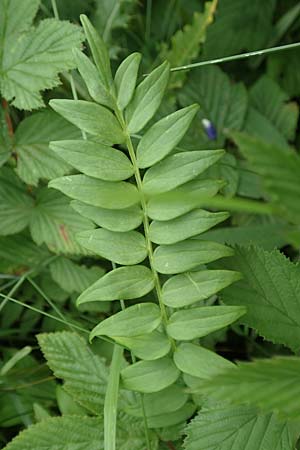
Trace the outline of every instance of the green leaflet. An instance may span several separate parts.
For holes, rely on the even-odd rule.
[[[171,274],[184,272],[192,269],[202,264],[208,263],[220,258],[233,255],[233,250],[223,245],[212,242],[199,241],[191,239],[174,244],[161,246],[158,246],[154,252],[154,266],[157,271],[164,274]]]
[[[180,141],[188,129],[199,108],[199,106],[195,104],[177,111],[165,117],[153,125],[143,136],[137,147],[137,161],[140,168],[145,168],[153,165],[167,156]]]
[[[138,206],[134,206],[120,210],[106,209],[85,204],[79,201],[75,200],[71,202],[71,207],[73,208],[83,216],[91,220],[101,227],[105,228],[111,231],[115,231],[120,232],[130,231],[136,229],[142,223],[143,217],[142,209]]]
[[[198,301],[204,300],[215,294],[232,283],[239,280],[241,276],[240,272],[225,270],[203,270],[199,271],[189,272],[174,276],[165,282],[162,288],[162,300],[166,305],[174,308],[178,308],[190,305]]]
[[[224,306],[209,306],[205,307],[193,308],[189,310],[182,310],[174,313],[170,316],[167,327],[167,333],[173,338],[177,340],[191,340],[202,337],[229,325],[237,320],[246,313],[246,308],[241,306],[232,307]]]
[[[121,371],[122,386],[127,389],[139,392],[146,393],[158,392],[174,383],[179,376],[180,372],[169,357],[165,357],[154,361],[142,361],[132,364]]]
[[[100,301],[123,300],[139,298],[145,295],[153,289],[154,285],[154,281],[152,271],[144,266],[140,265],[136,266],[120,267],[109,272],[89,287],[81,294],[77,300],[77,305],[88,302],[95,301]]]
[[[138,71],[141,59],[141,53],[132,53],[120,64],[115,75],[115,83],[117,91],[117,104],[120,110],[122,110],[127,106],[131,99],[134,93],[135,88],[137,79]]]
[[[201,209],[195,209],[189,213],[169,221],[153,221],[150,226],[149,233],[151,241],[157,244],[173,244],[201,233],[209,229],[228,218],[229,214],[226,212],[211,213]]]
[[[72,166],[86,175],[108,181],[119,181],[124,180],[133,175],[134,170],[132,164],[125,154],[111,147],[91,141],[85,140],[65,140],[51,142],[50,148],[59,156]]]
[[[80,174],[81,175],[76,175],[61,177],[51,181],[48,186],[59,190],[65,194],[72,198],[94,206],[98,206],[102,208],[111,209],[121,209],[129,207],[139,202],[139,195],[136,187],[132,184],[125,182],[113,182],[96,179]]]
[[[124,142],[125,137],[121,128],[116,118],[111,111],[103,106],[91,102],[80,100],[51,100],[49,104],[54,110],[83,131],[93,135],[100,136],[102,141],[109,144],[116,144]]]
[[[150,196],[169,191],[195,178],[218,160],[224,155],[224,150],[216,150],[206,151],[197,151],[177,153],[168,157],[148,170],[145,175],[143,181],[143,189],[146,194]]]
[[[166,61],[150,73],[139,85],[136,90],[132,100],[126,110],[126,118],[128,125],[128,130],[131,134],[136,133],[142,129],[153,116],[159,107],[169,79],[169,64]]]
[[[198,206],[198,202],[196,198],[191,199],[184,194],[191,193],[201,196],[209,197],[213,197],[223,185],[223,182],[219,180],[211,180],[207,179],[205,180],[194,180],[182,185],[175,190],[154,196],[148,199],[147,206],[147,212],[150,218],[154,220],[164,221],[165,220],[170,220],[180,216],[190,211]]]
[[[142,262],[147,256],[146,242],[144,236],[140,233],[135,231],[131,231],[124,233],[114,232],[103,229],[97,229],[95,230],[89,230],[77,234],[77,241],[85,248],[97,254],[118,264],[127,265],[133,265]]]
[[[129,337],[113,337],[116,342],[122,345],[131,350],[132,353],[137,357],[144,360],[155,360],[161,358],[167,354],[168,354],[171,348],[171,344],[169,340],[166,335],[156,330],[150,333],[137,336]]]
[[[158,327],[161,321],[160,309],[155,303],[141,303],[127,308],[100,322],[90,333],[90,340],[97,336],[103,336],[105,335],[113,338],[114,336],[119,337],[126,337],[137,336],[143,334],[150,333]]]
[[[213,352],[197,345],[189,343],[184,343],[179,346],[174,353],[174,361],[179,370],[187,374],[203,379],[209,379],[213,376],[218,374],[226,369],[235,368],[235,367],[232,363]]]
[[[171,412],[167,414],[162,414],[148,418],[147,423],[149,428],[156,428],[169,427],[173,426],[177,424],[181,424],[188,420],[194,413],[196,409],[196,405],[192,402],[188,402],[179,409]]]

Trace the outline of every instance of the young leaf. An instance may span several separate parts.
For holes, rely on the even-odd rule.
[[[210,379],[211,377],[220,373],[227,369],[236,367],[231,362],[211,351],[198,345],[189,343],[184,343],[179,346],[174,353],[174,361],[179,370],[192,376],[204,379]]]
[[[212,151],[197,151],[177,153],[168,157],[159,163],[147,170],[143,180],[143,188],[146,194],[150,196],[172,190],[173,189],[195,178],[202,173],[209,167],[221,158],[224,154],[224,150],[216,150]]]
[[[116,118],[111,111],[103,106],[91,102],[80,100],[67,100],[57,99],[55,100],[51,100],[49,104],[54,110],[83,131],[93,135],[100,136],[102,141],[108,144],[118,144],[124,141],[125,137],[121,128]]]
[[[172,277],[163,284],[162,291],[162,299],[165,304],[173,308],[178,308],[190,305],[198,301],[204,300],[215,294],[232,283],[239,280],[241,276],[240,272],[225,270],[200,270],[177,275]]]
[[[77,300],[77,305],[88,302],[95,301],[103,301],[135,299],[144,296],[154,288],[154,282],[152,272],[149,268],[140,265],[138,266],[120,267],[109,272],[84,291]]]
[[[180,372],[169,357],[165,357],[154,361],[140,361],[129,366],[121,371],[122,386],[126,389],[144,393],[149,393],[161,391],[175,382],[179,376]]]
[[[137,336],[129,337],[115,337],[114,335],[114,340],[121,345],[131,350],[132,353],[137,357],[144,360],[155,360],[163,357],[168,354],[171,348],[171,344],[169,340],[166,335],[156,330],[150,333]]]
[[[63,159],[69,164],[86,175],[108,181],[119,181],[124,180],[133,175],[134,171],[131,163],[125,154],[120,151],[108,146],[88,140],[64,140],[51,142],[50,148],[60,157]]]
[[[128,106],[126,112],[126,118],[128,125],[128,130],[131,134],[136,133],[141,130],[154,115],[161,103],[169,78],[169,64],[166,61],[150,73],[139,85],[136,90],[132,100]]]
[[[140,168],[145,168],[153,165],[169,154],[180,141],[188,129],[199,108],[199,105],[192,105],[179,110],[165,117],[156,123],[144,134],[137,147],[137,160]]]
[[[117,103],[120,110],[123,110],[129,103],[133,96],[136,84],[138,72],[139,67],[141,59],[141,53],[132,53],[119,66],[115,75],[115,81],[117,92]]]
[[[192,269],[202,264],[205,264],[226,256],[230,256],[234,253],[230,248],[223,245],[212,242],[196,241],[198,240],[189,239],[175,244],[160,246],[154,251],[154,265],[157,271],[164,274],[171,274],[184,272]]]
[[[167,327],[167,333],[173,338],[177,340],[191,340],[202,337],[229,325],[237,320],[246,313],[246,308],[241,306],[232,307],[226,306],[209,306],[205,307],[193,308],[189,310],[182,310],[174,313],[170,316]]]
[[[143,303],[141,304],[137,304],[127,308],[100,322],[90,333],[90,340],[97,336],[103,336],[105,335],[113,338],[114,336],[119,337],[130,337],[150,333],[158,327],[161,321],[161,316],[159,307],[153,303]]]
[[[95,179],[82,174],[69,176],[61,177],[51,181],[48,186],[59,190],[73,199],[79,200],[90,205],[108,209],[121,209],[129,207],[138,203],[139,199],[138,191],[134,185],[126,182],[112,182]]]
[[[95,230],[89,230],[77,234],[77,241],[85,248],[97,254],[118,264],[127,265],[133,265],[142,262],[147,256],[147,251],[145,238],[141,233],[134,231],[127,232],[125,233],[113,232],[103,229],[97,229]]]
[[[161,414],[147,418],[147,422],[149,429],[154,428],[171,427],[177,424],[181,424],[186,422],[194,413],[196,409],[196,404],[192,402],[188,402],[179,409],[171,412],[167,414]]]

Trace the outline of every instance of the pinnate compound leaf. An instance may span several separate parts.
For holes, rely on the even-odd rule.
[[[170,153],[173,149],[180,141],[188,129],[199,108],[199,105],[192,105],[179,110],[165,117],[154,124],[143,136],[137,147],[137,161],[140,168],[145,168],[151,166],[161,160]]]
[[[141,53],[132,53],[121,63],[117,70],[115,77],[115,83],[117,91],[117,103],[120,110],[123,110],[127,106],[131,99],[134,93],[135,88],[137,79],[138,71],[141,59]]]
[[[99,450],[99,445],[103,447],[103,423],[101,419],[91,417],[64,415],[65,416],[48,418],[36,424],[31,426],[22,432],[9,443],[4,450],[39,450],[42,448],[49,450],[75,450]]]
[[[149,121],[153,116],[159,107],[163,97],[169,78],[169,64],[165,62],[152,71],[137,87],[132,100],[128,106],[126,112],[126,117],[128,125],[128,131],[131,133],[136,133],[142,129]]]
[[[144,334],[150,333],[158,327],[161,321],[161,316],[159,307],[153,303],[140,303],[127,308],[100,322],[90,333],[90,340],[97,336],[124,337],[138,336]]]
[[[299,393],[300,387],[300,359],[296,357],[275,357],[275,358],[264,360],[260,360],[250,363],[241,363],[232,370],[226,370],[219,374],[215,374],[215,376],[205,383],[201,384],[201,393],[210,395],[219,400],[224,400],[234,403],[243,404],[247,403],[258,407],[265,412],[275,412],[282,419],[299,420],[300,416]]]
[[[165,357],[154,361],[142,361],[132,364],[121,371],[122,386],[126,389],[144,393],[158,392],[173,384],[179,376],[180,372],[169,357]]]
[[[134,171],[131,163],[125,154],[120,151],[108,146],[88,140],[64,140],[51,142],[50,147],[54,154],[61,158],[69,164],[86,175],[108,181],[120,181],[128,178],[132,175]]]
[[[251,449],[260,450],[294,450],[296,438],[291,426],[286,422],[281,422],[272,414],[263,415],[253,407],[245,406],[229,406],[225,404],[216,404],[214,405],[204,405],[196,417],[188,425],[185,431],[187,436],[184,445],[184,450],[198,450],[201,448],[208,450],[218,450],[216,449],[229,450]]]
[[[52,180],[49,184],[49,186],[59,190],[73,199],[79,200],[90,205],[108,209],[120,209],[127,208],[138,203],[139,199],[138,191],[134,185],[126,182],[113,182],[96,179],[80,174],[76,175],[62,177]]]
[[[137,357],[144,360],[155,360],[163,357],[168,354],[171,348],[171,344],[170,341],[166,335],[156,330],[150,333],[137,336],[129,337],[114,337],[114,340],[121,345],[131,350],[132,353]]]
[[[64,380],[64,389],[78,402],[93,413],[102,415],[108,374],[104,359],[101,358],[92,353],[85,341],[77,334],[65,331],[38,335],[38,342],[51,370],[53,371],[56,377]]]
[[[149,268],[142,265],[136,266],[120,267],[109,272],[85,290],[77,300],[77,304],[79,305],[83,303],[94,301],[102,301],[123,300],[139,298],[145,295],[153,289],[154,283],[152,272]]]
[[[162,288],[162,299],[165,304],[173,308],[178,308],[190,305],[199,301],[204,300],[215,294],[232,283],[239,280],[241,278],[241,274],[236,271],[222,270],[202,270],[198,271],[188,272],[174,276],[165,282]]]
[[[233,269],[237,269],[243,274],[243,279],[223,292],[222,297],[225,303],[231,305],[243,305],[247,307],[247,314],[241,318],[241,322],[255,329],[265,338],[274,342],[284,344],[296,352],[300,349],[300,288],[299,284],[300,266],[291,262],[282,254],[276,250],[269,252],[257,247],[249,247],[237,246],[235,253],[226,266]]]

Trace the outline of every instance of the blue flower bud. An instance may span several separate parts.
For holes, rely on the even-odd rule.
[[[216,140],[217,138],[217,131],[211,121],[205,118],[203,119],[202,120],[202,124],[206,132],[207,136],[210,140]]]

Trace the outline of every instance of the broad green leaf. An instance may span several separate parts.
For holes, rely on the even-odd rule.
[[[29,224],[32,211],[34,207],[34,200],[26,191],[25,187],[11,169],[3,167],[0,172],[0,235],[8,235],[17,233],[23,230]]]
[[[82,14],[80,18],[94,61],[98,69],[99,74],[101,81],[108,90],[112,82],[112,78],[110,64],[109,56],[105,45],[102,39],[93,26],[87,16]]]
[[[79,48],[83,37],[79,27],[67,22],[51,19],[41,20],[36,28],[31,27],[31,23],[34,18],[39,2],[34,0],[31,4],[26,0],[21,4],[16,0],[2,0],[1,7],[0,27],[3,31],[0,44],[2,48],[0,63],[0,83],[2,96],[17,108],[29,110],[45,106],[40,91],[53,88],[61,83],[57,73],[76,67],[72,52],[72,48]]]
[[[86,416],[88,411],[76,402],[72,397],[61,385],[57,384],[56,389],[56,399],[59,410],[62,415],[69,415]]]
[[[151,241],[157,244],[173,244],[196,235],[201,233],[209,229],[228,218],[229,214],[226,212],[218,212],[214,213],[199,209],[195,209],[189,213],[169,221],[153,221],[150,226],[149,233]]]
[[[65,331],[38,335],[38,342],[51,370],[53,371],[56,377],[64,380],[64,389],[78,402],[93,413],[102,415],[108,374],[107,368],[103,359],[93,354],[86,342],[77,334]]]
[[[201,241],[191,239],[171,245],[158,246],[154,252],[153,262],[154,260],[154,266],[158,272],[165,274],[171,274],[184,272],[192,269],[202,264],[208,263],[220,258],[233,255],[233,251],[228,247],[217,243]]]
[[[5,448],[5,450],[39,450],[42,448],[49,450],[75,450],[99,450],[99,445],[103,447],[103,421],[97,418],[78,416],[70,416],[54,417],[46,419],[39,423],[31,426],[14,438]]]
[[[185,440],[184,448],[187,450],[198,450],[201,448],[208,450],[239,450],[243,449],[268,450],[293,450],[295,446],[296,437],[292,427],[286,422],[279,422],[275,415],[263,415],[253,407],[245,406],[230,406],[222,404],[204,405],[196,417],[188,425],[185,431],[187,436]]]
[[[189,343],[184,343],[179,346],[174,353],[174,361],[179,370],[187,374],[203,379],[209,379],[213,376],[218,374],[229,368],[236,368],[233,364],[224,358],[218,355],[212,351],[198,345]]]
[[[32,267],[38,266],[44,261],[50,257],[50,254],[46,247],[42,246],[38,246],[29,238],[27,234],[18,234],[10,237],[6,236],[4,237],[0,237],[0,257],[2,261],[7,261],[15,266]]]
[[[54,151],[54,153],[78,170],[86,175],[108,181],[120,181],[128,178],[132,176],[134,172],[133,166],[125,154],[120,151],[108,146],[88,140],[64,140],[51,142],[50,148]]]
[[[141,53],[132,53],[119,66],[115,75],[115,83],[117,91],[117,104],[120,110],[123,110],[128,104],[133,96],[136,84],[139,67],[141,59]]]
[[[190,193],[201,196],[212,197],[216,194],[223,185],[223,181],[207,179],[205,180],[194,180],[180,186],[176,190],[151,197],[147,203],[147,214],[154,220],[159,220],[161,221],[173,219],[187,213],[198,206],[198,203],[196,199],[187,198],[185,194]]]
[[[83,175],[72,175],[58,178],[50,182],[48,186],[59,190],[73,199],[79,200],[90,205],[108,209],[121,209],[126,208],[138,203],[139,199],[138,191],[134,185],[126,182],[113,182],[96,179]]]
[[[98,71],[96,67],[92,62],[85,54],[78,50],[75,50],[74,54],[76,61],[78,70],[86,85],[89,93],[93,100],[102,105],[111,108],[113,107],[113,101],[110,93],[107,87],[103,83],[99,75]]]
[[[243,128],[243,132],[245,132],[253,137],[265,140],[272,144],[276,146],[287,147],[287,141],[277,128],[272,124],[268,118],[263,115],[263,114],[253,107],[249,105],[248,109],[244,127]]]
[[[132,364],[121,371],[122,386],[126,389],[144,393],[149,393],[161,391],[175,382],[179,376],[180,372],[169,357],[165,357],[154,361],[142,361]]]
[[[83,131],[100,137],[103,142],[110,144],[118,144],[124,141],[125,137],[121,128],[116,118],[110,110],[98,104],[81,100],[70,100],[57,99],[49,101],[50,106],[58,113]]]
[[[137,147],[137,161],[140,168],[145,168],[151,166],[161,160],[173,150],[183,137],[189,127],[199,108],[198,105],[192,105],[175,112],[165,117],[153,125],[143,136]]]
[[[115,314],[99,323],[90,333],[90,340],[97,336],[122,337],[130,337],[150,333],[158,327],[161,321],[161,315],[159,307],[153,303],[140,303],[127,308]]]
[[[132,353],[137,357],[144,360],[155,360],[161,358],[167,354],[168,354],[171,348],[171,344],[169,340],[166,335],[158,331],[154,330],[154,331],[150,333],[137,336],[129,337],[113,337],[116,342],[131,350]]]
[[[145,428],[143,419],[139,418],[135,418],[121,412],[118,418],[117,425],[117,437],[116,448],[119,450],[137,450],[146,449],[148,444],[147,442],[147,438],[145,435]],[[158,450],[158,435],[150,430],[148,432],[151,448],[153,450]]]
[[[133,265],[142,262],[147,256],[147,251],[145,237],[140,233],[135,231],[123,232],[125,233],[111,231],[103,229],[98,229],[94,230],[89,230],[78,233],[76,237],[78,242],[85,248],[97,254],[118,264],[125,265]]]
[[[51,275],[54,281],[63,289],[67,292],[71,293],[75,292],[80,293],[87,289],[94,282],[104,275],[104,270],[99,267],[93,267],[89,268],[85,266],[76,264],[76,263],[69,259],[64,257],[57,257],[54,261],[50,263],[49,267]]]
[[[109,272],[102,277],[83,292],[77,300],[77,304],[79,305],[83,303],[94,301],[100,301],[123,300],[139,298],[150,292],[154,286],[154,281],[152,273],[150,269],[142,265],[136,266],[120,267]]]
[[[169,427],[186,422],[195,413],[196,407],[194,403],[190,401],[183,406],[179,409],[171,412],[167,414],[161,414],[147,418],[147,424],[150,429],[155,428]]]
[[[300,359],[297,357],[277,357],[272,359],[260,360],[250,363],[241,363],[233,370],[227,370],[219,374],[214,374],[215,376],[201,386],[201,393],[210,395],[217,399],[224,400],[234,403],[255,405],[265,412],[274,412],[282,419],[299,420],[300,414],[299,396],[300,364]]]
[[[8,112],[8,106],[7,102],[3,99],[0,109],[0,167],[2,167],[7,161],[11,157],[13,149],[13,137],[12,128],[7,114]]]
[[[24,119],[19,125],[15,134],[14,150],[17,156],[17,164],[16,171],[19,177],[26,183],[32,185],[37,186],[39,179],[44,179],[49,180],[63,175],[69,171],[71,167],[53,152],[49,148],[49,142],[53,139],[74,139],[80,137],[80,131],[57,114],[51,111],[46,111],[34,114]]]
[[[139,206],[135,206],[127,208],[120,210],[114,210],[97,207],[85,204],[79,201],[75,200],[71,202],[71,207],[73,208],[83,216],[91,220],[101,227],[105,228],[111,231],[115,231],[120,232],[130,231],[135,229],[141,225],[143,218],[143,214],[142,210]]]
[[[128,125],[128,130],[131,134],[136,133],[142,129],[153,116],[159,107],[163,97],[169,78],[169,64],[165,62],[152,71],[137,87],[132,100],[128,106],[126,112],[126,118]]]
[[[68,198],[58,192],[45,188],[40,190],[37,196],[35,206],[32,212],[30,220],[30,230],[33,240],[39,245],[45,243],[51,251],[58,253],[81,254],[87,253],[79,244],[74,236],[77,232],[93,228],[93,224],[89,220],[82,217],[69,206]]]
[[[143,188],[146,194],[150,196],[168,191],[169,191],[195,178],[202,173],[209,167],[220,159],[224,154],[224,150],[213,150],[209,151],[197,151],[177,153],[168,157],[159,163],[147,170],[143,180]]]
[[[199,271],[189,272],[174,276],[165,282],[162,288],[162,299],[165,304],[173,308],[178,308],[190,305],[199,301],[204,300],[215,294],[232,283],[239,280],[241,276],[240,272],[225,270],[203,270]]]
[[[299,284],[300,266],[291,262],[282,254],[276,250],[268,252],[258,247],[244,247],[240,246],[236,248],[234,257],[229,259],[226,267],[240,270],[244,278],[233,286],[226,289],[222,295],[226,304],[233,305],[243,305],[248,308],[246,314],[240,321],[255,329],[268,340],[286,345],[296,352],[300,349],[300,288]]]
[[[171,337],[177,340],[191,340],[202,337],[229,325],[237,320],[246,313],[246,308],[242,306],[231,307],[229,306],[208,306],[206,307],[201,307],[178,311],[174,313],[170,316],[166,330]]]

